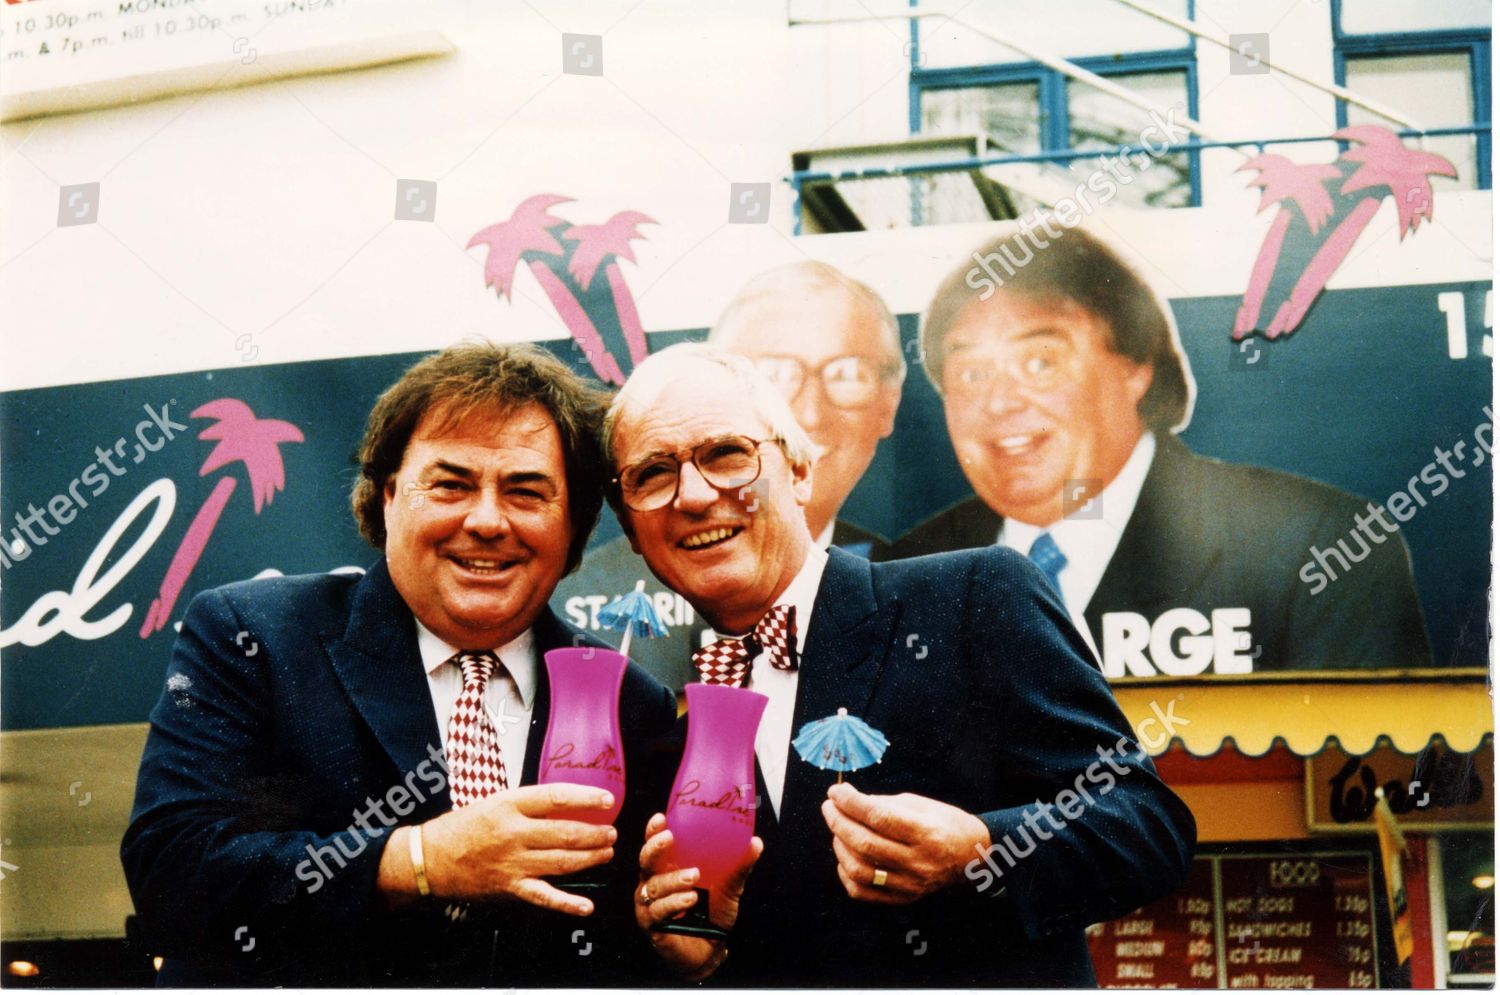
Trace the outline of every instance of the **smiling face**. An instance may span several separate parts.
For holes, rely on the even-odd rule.
[[[810,529],[815,536],[835,520],[837,512],[859,481],[874,456],[878,442],[891,434],[900,397],[900,381],[888,375],[879,380],[870,402],[854,408],[834,404],[817,373],[833,360],[826,376],[851,380],[899,361],[876,314],[844,288],[827,285],[809,293],[794,295],[764,295],[746,304],[710,336],[713,344],[764,363],[799,359],[803,365],[802,383],[788,399],[796,418],[818,447],[815,488],[806,512]],[[783,381],[790,395],[794,388],[794,376]]]
[[[1120,471],[1145,428],[1136,407],[1151,383],[1152,370],[1112,351],[1107,323],[1072,302],[1035,299],[1001,291],[961,312],[944,338],[943,393],[949,432],[964,471],[979,497],[1000,515],[1043,527],[1064,516],[1063,492],[1066,481],[1096,481],[1100,490]]]
[[[563,575],[572,533],[561,438],[553,420],[540,406],[530,405],[510,411],[475,410],[450,426],[442,410],[429,411],[418,423],[397,472],[386,483],[384,495],[385,553],[392,581],[419,621],[446,642],[463,649],[489,649],[510,641],[531,625]]]
[[[670,504],[654,511],[621,510],[621,521],[634,548],[663,583],[684,596],[718,631],[745,632],[765,613],[800,570],[811,543],[803,510],[813,492],[811,467],[790,465],[780,445],[769,441],[759,446],[761,483],[741,497],[741,491],[722,492],[709,484],[690,459],[680,469],[676,495]],[[762,441],[774,434],[752,408],[748,391],[728,369],[708,362],[683,367],[692,373],[676,378],[653,395],[633,399],[620,412],[613,437],[615,472],[658,454],[681,454],[710,440],[736,435]]]

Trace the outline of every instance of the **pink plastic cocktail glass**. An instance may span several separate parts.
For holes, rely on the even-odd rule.
[[[768,700],[763,694],[730,686],[695,683],[686,686],[688,724],[685,748],[666,810],[667,827],[673,834],[673,857],[678,866],[699,868],[699,901],[687,915],[658,926],[661,930],[703,936],[724,936],[724,932],[708,924],[708,892],[722,885],[744,858],[754,832],[756,810],[754,760],[755,735]]]
[[[625,765],[619,719],[620,690],[629,658],[611,650],[588,647],[573,647],[549,650],[544,655],[548,672],[551,699],[549,717],[538,772],[538,784],[571,783],[608,790],[615,798],[611,809],[568,814],[570,819],[597,824],[613,824],[623,804],[625,787]]]

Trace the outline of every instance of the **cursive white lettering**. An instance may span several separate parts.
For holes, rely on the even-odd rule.
[[[0,630],[0,649],[18,643],[33,647],[44,644],[62,631],[80,640],[96,640],[117,631],[130,617],[134,605],[125,603],[103,618],[91,621],[84,618],[135,566],[164,531],[175,507],[176,487],[170,478],[161,478],[144,488],[111,525],[84,563],[70,591],[51,591],[39,598],[11,628]],[[101,577],[97,575],[125,531],[155,501],[156,507],[144,530],[124,553]]]

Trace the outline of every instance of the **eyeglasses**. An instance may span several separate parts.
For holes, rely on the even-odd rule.
[[[799,357],[780,355],[767,355],[754,358],[756,368],[781,391],[789,402],[795,402],[810,376],[816,377],[827,400],[836,407],[853,410],[866,407],[876,401],[884,381],[895,376],[900,368],[898,363],[854,355],[839,356],[828,360],[814,370]]]
[[[672,454],[657,454],[626,466],[612,482],[619,487],[622,502],[633,511],[647,512],[657,510],[670,504],[677,496],[683,464],[688,458],[710,485],[721,491],[737,490],[756,482],[761,472],[760,446],[768,442],[782,444],[780,439],[755,440],[745,436],[731,435],[708,440],[691,449]]]
[[[943,385],[946,392],[965,397],[988,396],[1002,372],[1018,387],[1033,389],[1045,389],[1054,386],[1068,370],[1073,351],[1052,341],[1036,340],[1004,355],[983,352],[951,354],[943,368]]]

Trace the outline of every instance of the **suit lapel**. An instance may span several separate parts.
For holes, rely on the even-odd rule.
[[[428,748],[439,749],[442,743],[431,701],[431,694],[417,648],[415,623],[412,613],[393,585],[384,559],[369,570],[353,590],[347,627],[341,637],[324,644],[335,671],[351,701],[399,771],[408,772],[429,757]]]
[[[1158,448],[1132,514],[1106,570],[1084,614],[1096,640],[1102,640],[1102,615],[1108,611],[1130,610],[1152,618],[1170,607],[1189,603],[1219,558],[1222,536],[1204,535],[1196,512],[1183,498],[1194,491],[1191,461],[1195,458],[1175,436],[1158,437]]]
[[[348,624],[342,638],[325,646],[343,687],[385,751],[401,772],[410,771],[429,757],[428,744],[437,749],[443,743],[431,703],[431,693],[417,648],[415,618],[390,579],[384,559],[370,569],[354,590]],[[550,683],[543,656],[547,650],[574,645],[571,634],[550,610],[545,607],[532,626],[537,658],[536,691],[519,784],[535,784],[550,707]]]
[[[769,804],[769,794],[758,758],[754,765],[756,784],[756,834],[760,836],[769,849],[779,835],[779,820],[775,806]]]
[[[832,548],[815,601],[801,661],[792,728],[793,738],[806,723],[835,714],[843,706],[853,715],[864,715],[891,644],[891,635],[899,620],[899,613],[881,613],[874,587],[872,567],[867,561]],[[800,758],[793,747],[789,752],[778,831],[781,843],[778,870],[784,886],[793,887],[817,864],[827,862],[828,832],[819,808],[836,773],[817,769]]]

